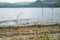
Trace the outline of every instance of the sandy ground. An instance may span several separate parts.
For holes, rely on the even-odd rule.
[[[40,38],[42,38],[42,40],[45,39],[47,39],[44,37],[48,36],[50,39],[54,40],[55,39],[57,40],[58,35],[60,38],[60,25],[42,25],[44,26],[40,25],[33,25],[31,26],[25,26],[21,27],[23,26],[19,27],[0,27],[0,40],[31,40],[29,39],[35,40],[40,39],[41,40]],[[54,39],[53,39],[53,38],[54,38]]]

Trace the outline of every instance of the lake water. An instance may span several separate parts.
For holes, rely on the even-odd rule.
[[[0,21],[9,20],[17,19],[18,15],[18,14],[22,14],[19,16],[19,19],[31,19],[36,21],[37,20],[41,21],[40,22],[40,23],[47,24],[51,24],[52,22],[55,23],[60,23],[60,8],[53,8],[53,10],[52,12],[52,8],[43,8],[43,15],[42,12],[42,8],[0,8]]]

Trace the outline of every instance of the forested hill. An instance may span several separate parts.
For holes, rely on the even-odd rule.
[[[58,1],[54,0],[48,0],[50,1],[46,0],[45,1],[41,1],[31,2],[22,2],[12,3],[4,2],[0,2],[0,8],[16,8],[14,7],[18,8],[23,7],[25,8],[26,7],[60,7],[60,3]]]

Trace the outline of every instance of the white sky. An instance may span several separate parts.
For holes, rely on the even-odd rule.
[[[0,2],[12,2],[10,3],[19,2],[33,2],[37,0],[0,0]]]

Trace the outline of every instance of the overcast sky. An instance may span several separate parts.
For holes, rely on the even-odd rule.
[[[0,0],[0,2],[8,2],[12,3],[17,2],[33,2],[37,0]]]

